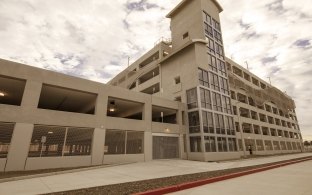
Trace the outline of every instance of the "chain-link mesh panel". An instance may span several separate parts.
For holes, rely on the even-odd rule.
[[[65,156],[87,155],[90,155],[91,153],[91,146],[92,142],[93,134],[94,129],[90,128],[68,128],[67,132],[66,141],[65,147],[63,152]]]
[[[297,146],[296,142],[292,142],[292,148],[293,150],[297,150]]]
[[[126,152],[126,154],[138,154],[143,153],[144,139],[144,132],[134,131],[127,131]]]
[[[106,131],[105,140],[105,149],[104,154],[125,154],[125,141],[126,131],[122,130],[108,130]]]
[[[12,123],[0,122],[0,158],[6,158],[9,150],[9,148],[11,141],[12,136],[15,124],[16,123]]]
[[[66,131],[66,127],[55,126],[35,125],[34,128],[33,132],[28,156],[31,157],[36,157],[55,156],[62,156],[62,152],[65,138]]]
[[[28,155],[30,157],[36,157],[59,156],[63,156],[86,155],[91,155],[91,149],[93,133],[94,129],[92,128],[67,127],[58,126],[36,125],[35,124],[34,128]]]
[[[261,140],[256,140],[257,150],[259,151],[263,151],[264,149],[263,141]]]
[[[255,89],[246,84],[242,81],[237,78],[236,79],[234,74],[230,73],[229,76],[230,86],[233,88],[239,89],[240,88],[245,89],[247,95],[251,97],[255,102],[258,105],[263,105],[265,101],[274,102],[277,106],[277,107],[285,113],[287,113],[288,109],[293,110],[295,109],[295,104],[293,100],[285,95],[281,91],[274,87],[267,86],[266,89]]]
[[[266,140],[264,141],[266,150],[273,150],[272,142],[270,140]]]
[[[177,137],[158,136],[153,136],[153,159],[165,159],[178,158],[179,156],[179,138]]]

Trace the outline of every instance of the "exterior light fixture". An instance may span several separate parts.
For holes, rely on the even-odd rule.
[[[6,95],[4,93],[0,91],[0,97],[4,97]]]
[[[170,132],[170,130],[171,129],[167,128],[166,127],[165,132]]]
[[[115,112],[116,110],[116,108],[115,101],[111,101],[109,107],[109,111],[111,112]]]
[[[49,131],[48,134],[53,134],[53,132],[51,131]]]

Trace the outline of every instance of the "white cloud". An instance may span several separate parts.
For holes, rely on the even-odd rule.
[[[221,17],[226,54],[233,57],[236,62],[243,64],[247,61],[252,72],[266,80],[269,75],[273,84],[283,91],[295,99],[297,109],[297,113],[303,136],[310,140],[312,136],[312,124],[311,120],[312,116],[312,103],[311,99],[312,95],[312,88],[309,86],[312,81],[312,45],[312,37],[310,32],[310,28],[312,20],[311,14],[312,8],[312,1],[306,1],[278,0],[254,1],[242,0],[233,2],[229,0],[219,0],[224,9]],[[263,64],[263,59],[276,57],[276,61]],[[310,45],[300,46],[300,43]],[[252,35],[252,32],[254,36],[247,38],[248,35]]]
[[[112,1],[90,0],[61,0],[47,1],[25,0],[1,0],[0,5],[0,36],[1,42],[0,57],[44,68],[103,82],[108,80],[127,66],[127,56],[131,56],[131,62],[153,47],[155,42],[162,37],[170,37],[169,20],[164,17],[181,0],[118,0]],[[234,2],[230,0],[218,0],[224,9],[221,15],[221,20],[226,54],[242,65],[247,61],[252,72],[267,80],[266,76],[270,76],[273,84],[293,97],[296,101],[299,120],[304,136],[312,136],[312,104],[311,100],[312,64],[312,36],[310,30],[312,19],[312,1],[302,0],[265,0],[261,1],[239,0]],[[277,60],[263,64],[264,60],[269,58]]]

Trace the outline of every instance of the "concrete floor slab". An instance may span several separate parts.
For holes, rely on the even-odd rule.
[[[62,174],[15,181],[0,183],[0,194],[40,194],[44,193],[69,190],[92,187],[113,184],[135,181],[179,175],[194,173],[217,170],[240,167],[263,164],[268,163],[302,157],[311,156],[311,153],[301,153],[296,154],[250,159],[232,161],[216,163],[217,162],[204,162],[181,160],[159,160],[129,164],[112,167],[108,167]]]

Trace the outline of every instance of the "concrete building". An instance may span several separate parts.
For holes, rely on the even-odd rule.
[[[219,14],[223,10],[216,0],[184,0],[166,16],[171,19],[171,40],[161,40],[149,51],[110,81],[107,85],[4,60],[0,60],[0,171],[7,171],[97,165],[118,162],[146,161],[154,159],[178,158],[205,161],[212,161],[239,158],[252,152],[261,155],[280,153],[300,152],[302,148],[302,140],[295,112],[295,104],[291,98],[224,56]]]

